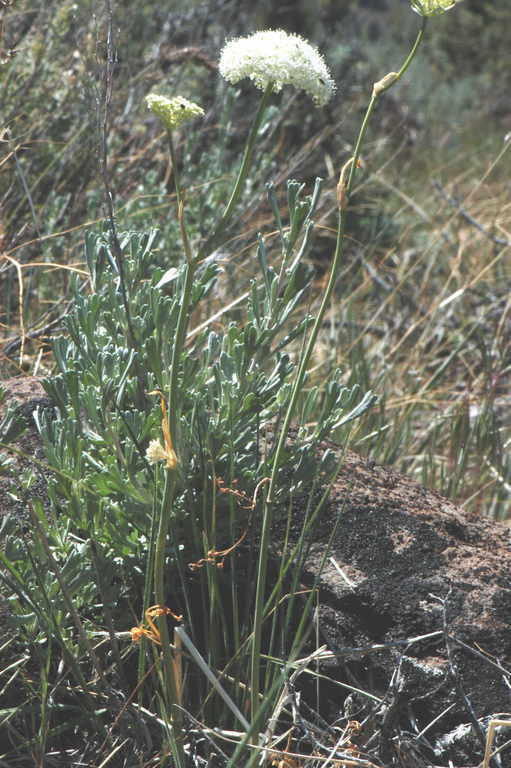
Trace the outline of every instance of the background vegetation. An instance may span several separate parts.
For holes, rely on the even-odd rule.
[[[401,63],[416,33],[418,20],[406,2],[300,2],[284,4],[231,1],[113,4],[115,59],[108,56],[108,6],[96,0],[49,2],[18,0],[2,6],[2,105],[0,317],[2,336],[1,376],[46,375],[59,418],[38,417],[48,464],[57,470],[48,484],[49,508],[34,503],[31,536],[16,519],[4,521],[6,582],[12,596],[8,650],[18,661],[3,684],[9,700],[1,715],[8,730],[2,754],[13,764],[42,764],[54,745],[56,766],[78,757],[77,733],[90,733],[90,751],[113,756],[120,741],[110,740],[120,719],[124,765],[158,764],[152,747],[162,703],[140,690],[138,719],[123,718],[125,698],[147,673],[141,653],[134,678],[130,653],[116,645],[116,637],[141,621],[149,600],[146,557],[156,534],[149,525],[161,500],[138,443],[160,428],[159,404],[140,406],[141,390],[165,386],[169,362],[164,329],[175,329],[177,306],[171,291],[156,298],[150,283],[183,260],[172,180],[161,128],[142,101],[149,91],[184,94],[206,108],[204,123],[179,133],[178,148],[187,185],[187,222],[196,237],[206,233],[230,186],[257,97],[252,88],[229,89],[216,76],[218,52],[225,38],[265,26],[298,31],[322,47],[339,86],[337,97],[325,110],[311,110],[307,98],[290,91],[271,105],[231,242],[201,273],[193,303],[193,338],[186,355],[189,463],[177,526],[195,550],[167,554],[176,572],[205,553],[201,535],[212,545],[234,541],[243,529],[232,492],[217,502],[196,456],[214,457],[228,488],[245,495],[264,474],[264,463],[253,470],[254,445],[246,436],[258,434],[258,414],[277,415],[290,371],[283,357],[267,378],[247,373],[246,350],[263,360],[274,340],[296,358],[300,345],[286,333],[305,329],[284,302],[306,298],[300,320],[317,307],[335,241],[335,188],[340,168],[349,157],[373,82]],[[511,488],[509,397],[511,347],[509,158],[511,54],[506,39],[511,13],[506,4],[466,0],[429,27],[427,42],[406,79],[382,100],[371,128],[348,224],[349,247],[301,406],[301,418],[317,446],[327,415],[335,425],[372,389],[378,402],[350,426],[350,448],[407,472],[476,513],[507,518]],[[214,568],[201,572],[191,592],[183,586],[176,600],[182,608],[194,594],[195,641],[216,670],[239,652],[251,620],[244,597],[233,588],[225,602],[223,579]],[[310,195],[317,175],[325,179],[304,271],[293,273],[292,295],[279,296],[266,285],[250,305],[245,298],[266,257],[275,266],[280,234],[275,209],[290,224],[301,209],[285,181],[297,177]],[[108,275],[107,198],[111,191],[126,261],[130,306],[137,333],[148,339],[140,354],[147,381],[133,375],[124,312]],[[233,728],[232,716],[207,698],[205,681],[198,675],[195,702],[205,720]],[[293,609],[279,607],[272,624],[270,646],[281,659],[296,657],[301,644],[280,644],[279,619],[290,622]],[[288,453],[289,467],[305,477],[312,448]],[[203,533],[192,527],[211,505],[228,530],[207,518]],[[112,651],[91,644],[91,632],[109,633]],[[262,331],[257,316],[258,299],[276,326]],[[216,313],[216,340],[203,334],[202,323]],[[270,691],[279,677],[269,662],[264,677]],[[238,638],[221,634],[227,618],[241,631]],[[264,231],[269,254],[257,252],[259,231]],[[234,680],[243,679],[243,661],[228,670]],[[343,445],[348,433],[344,423],[332,435]],[[285,576],[294,581],[292,541]],[[268,181],[275,189],[274,205],[263,187]],[[252,564],[242,563],[243,577],[250,581]],[[243,710],[246,694],[237,690],[237,705]],[[204,373],[212,364],[213,383]],[[233,451],[237,436],[244,450]]]

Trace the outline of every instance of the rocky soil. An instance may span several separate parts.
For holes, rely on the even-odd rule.
[[[371,464],[352,453],[347,453],[309,556],[306,578],[311,584],[335,525],[329,560],[320,577],[320,625],[323,638],[333,656],[327,663],[329,673],[381,699],[378,703],[361,694],[351,694],[343,704],[347,714],[363,724],[357,743],[369,746],[385,765],[422,766],[476,766],[483,757],[488,720],[497,715],[511,720],[511,526],[471,516],[440,495],[387,468]],[[501,766],[511,765],[510,751],[502,761]],[[503,729],[502,739],[511,737],[511,729]]]

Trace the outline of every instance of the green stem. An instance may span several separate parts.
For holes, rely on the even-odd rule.
[[[355,147],[347,185],[346,194],[348,198],[351,191],[361,151],[369,121],[375,106],[381,94],[390,89],[397,81],[401,79],[410,66],[423,39],[427,23],[427,18],[423,16],[421,26],[413,46],[408,56],[399,70],[392,79],[378,89],[374,89],[363,121],[360,130]]]
[[[201,256],[196,259],[187,259],[183,295],[179,312],[172,355],[169,388],[169,403],[168,407],[170,430],[179,462],[180,452],[178,429],[180,404],[178,385],[179,368],[187,329],[194,276]],[[155,597],[157,603],[164,604],[165,594],[163,572],[166,538],[170,513],[166,517],[164,507],[172,503],[175,484],[175,472],[167,471],[163,504],[160,518],[155,555]],[[242,185],[249,171],[255,141],[271,90],[269,85],[262,98],[248,138],[242,163],[235,186],[228,204],[214,233],[213,238],[220,234],[232,212],[241,192]],[[182,216],[182,193],[171,131],[168,131],[169,146],[173,167],[177,201]],[[172,492],[170,488],[170,477],[172,477]],[[207,256],[207,251],[202,257]]]
[[[183,197],[177,158],[171,129],[167,129],[167,139],[168,139],[172,168],[172,172],[174,180],[174,187],[175,187],[178,210],[183,201]]]
[[[165,479],[164,494],[160,509],[160,513],[156,538],[155,554],[154,561],[154,583],[155,603],[162,606],[166,604],[165,571],[165,554],[168,525],[171,515],[171,509],[175,488],[175,473],[165,469]],[[162,616],[163,620],[161,623],[165,628],[166,633],[167,629],[166,619]],[[165,646],[162,634],[162,642],[164,648]]]
[[[160,515],[156,540],[154,567],[154,581],[155,603],[160,606],[166,606],[165,569],[166,558],[165,553],[168,529],[176,485],[176,472],[166,470],[164,496],[160,509]],[[170,721],[176,746],[180,748],[179,732],[181,719],[181,709],[175,706],[179,704],[178,686],[179,682],[175,678],[175,670],[173,654],[170,645],[170,641],[166,615],[160,615],[156,620],[160,636],[163,660],[162,676],[163,680],[163,697],[166,707],[166,713]]]
[[[270,83],[264,93],[248,137],[242,162],[235,185],[228,203],[213,233],[195,259],[192,258],[184,221],[183,198],[175,150],[171,131],[167,131],[170,152],[173,168],[174,180],[182,238],[187,260],[182,298],[178,318],[172,354],[169,388],[169,400],[168,409],[170,430],[178,461],[182,455],[178,430],[181,401],[179,394],[179,370],[187,329],[194,277],[199,263],[211,253],[218,239],[222,234],[241,194],[242,188],[250,169],[256,138],[272,89]],[[165,554],[168,529],[176,485],[176,471],[166,470],[164,496],[161,507],[156,540],[154,562],[154,588],[156,604],[165,605],[166,596],[165,583]],[[169,644],[168,630],[165,616],[160,616],[158,622],[158,627],[160,632],[164,659],[164,675],[168,705],[177,702],[177,692],[173,673],[172,656]]]
[[[180,402],[178,387],[178,380],[179,368],[187,330],[193,283],[197,266],[197,262],[193,262],[186,265],[185,279],[184,283],[182,300],[179,312],[172,355],[169,389],[169,401],[168,405],[170,429],[172,438],[178,459],[180,455],[179,446],[179,437],[178,430]]]
[[[199,263],[211,253],[225,229],[239,198],[251,165],[256,138],[272,89],[270,84],[263,95],[248,137],[240,170],[229,201],[214,231],[195,259],[192,257],[184,219],[183,198],[175,150],[171,130],[167,132],[174,177],[178,210],[178,215],[187,263],[185,269],[183,292],[176,328],[170,370],[168,414],[170,430],[178,461],[182,455],[179,432],[179,417],[181,406],[181,399],[179,395],[179,371],[188,323],[194,277]],[[176,486],[176,471],[167,469],[166,474],[163,500],[161,505],[155,549],[154,562],[154,588],[156,605],[165,605],[166,598],[165,579],[166,545],[169,525]],[[177,703],[177,687],[174,674],[166,617],[161,615],[158,620],[158,628],[160,632],[164,663],[163,675],[168,709],[173,723],[177,726],[178,712],[172,713],[173,705]]]
[[[243,185],[250,169],[257,135],[272,91],[272,84],[269,83],[264,92],[255,117],[247,140],[241,165],[236,182],[229,201],[224,211],[220,220],[220,226],[225,225],[232,214],[233,210],[239,199]]]
[[[178,391],[179,381],[179,370],[188,322],[193,283],[196,267],[188,257],[188,252],[182,298],[177,323],[172,354],[169,387],[169,402],[168,413],[170,432],[179,462],[180,452],[178,434],[179,412],[180,400]],[[155,603],[162,606],[166,605],[165,568],[166,560],[166,546],[169,526],[176,487],[177,475],[175,470],[165,469],[165,482],[163,498],[160,509],[154,556],[154,583]],[[177,682],[174,677],[174,667],[166,616],[162,615],[157,620],[161,641],[163,657],[163,674],[167,707],[173,724],[177,726],[180,718],[179,711],[172,711],[178,700]],[[188,244],[184,222],[183,199],[174,145],[171,132],[167,131],[169,146],[173,167],[174,181],[182,234],[186,252]],[[175,735],[177,744],[177,732]]]
[[[261,633],[262,627],[268,556],[268,551],[273,513],[272,506],[281,459],[292,418],[296,409],[298,398],[303,386],[307,369],[340,269],[345,231],[346,205],[339,207],[336,245],[327,286],[310,335],[300,362],[283,422],[274,456],[268,491],[265,497],[256,589],[256,599],[251,659],[251,698],[252,718],[255,717],[259,706]],[[352,189],[357,164],[370,118],[380,94],[389,89],[406,71],[414,58],[424,34],[426,22],[424,17],[421,27],[410,53],[398,73],[379,89],[374,88],[357,140],[345,192],[346,204]]]
[[[179,312],[171,363],[168,415],[171,435],[178,459],[181,453],[177,431],[179,415],[178,377],[182,351],[186,334],[193,281],[196,267],[192,263],[187,263],[183,296]],[[176,486],[177,475],[175,470],[166,469],[164,492],[157,532],[154,561],[154,581],[155,603],[162,606],[166,604],[165,571],[167,536]],[[158,628],[160,633],[164,664],[163,669],[163,676],[168,709],[173,725],[178,726],[180,718],[180,710],[173,711],[173,705],[178,704],[178,693],[176,681],[174,677],[174,668],[166,617],[163,615],[158,618]],[[180,743],[175,732],[176,744]]]
[[[273,89],[272,83],[269,83],[264,92],[262,97],[247,140],[242,161],[234,187],[227,205],[220,218],[211,235],[201,249],[197,257],[197,261],[202,261],[216,248],[219,241],[226,228],[241,194],[245,182],[251,167],[254,149],[259,129]]]

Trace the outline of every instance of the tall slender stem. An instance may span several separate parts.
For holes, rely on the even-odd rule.
[[[175,191],[176,191],[176,196],[178,211],[183,200],[183,196],[181,184],[180,175],[172,132],[168,127],[167,130],[167,136],[171,160]]]
[[[264,503],[263,519],[257,576],[255,612],[251,659],[251,697],[252,719],[256,716],[259,705],[259,687],[261,639],[268,556],[268,550],[273,513],[272,506],[281,459],[288,432],[304,382],[307,369],[340,269],[345,231],[346,208],[352,188],[357,166],[370,117],[380,94],[389,89],[407,70],[417,51],[425,31],[426,20],[424,17],[421,28],[410,52],[399,71],[375,86],[358,135],[345,192],[345,203],[339,206],[337,234],[336,244],[327,286],[321,304],[299,365],[291,393],[289,403],[280,432],[274,457],[268,490]]]
[[[422,16],[422,23],[413,46],[410,52],[398,72],[396,73],[385,82],[386,78],[381,81],[373,89],[372,95],[361,126],[355,147],[346,192],[348,198],[351,191],[358,164],[362,146],[364,141],[368,124],[373,111],[379,98],[383,93],[391,88],[405,73],[408,69],[414,58],[424,36],[427,23],[427,18]]]
[[[154,588],[156,605],[166,606],[165,569],[167,536],[176,484],[176,475],[174,471],[165,470],[165,478],[164,497],[161,505],[156,542],[154,564]],[[160,636],[163,659],[163,666],[162,675],[164,687],[164,698],[172,726],[177,730],[181,717],[181,711],[174,706],[179,703],[179,693],[180,681],[175,679],[175,668],[173,654],[170,644],[166,615],[161,615],[156,619]],[[174,737],[179,749],[179,733],[175,730]]]
[[[172,134],[170,129],[167,133],[172,164],[178,209],[184,247],[187,254],[187,260],[181,305],[179,311],[172,353],[169,388],[169,404],[168,413],[170,433],[174,441],[178,458],[180,454],[177,430],[179,415],[178,374],[188,321],[193,282],[196,266],[192,263],[188,253],[188,241],[184,222],[183,197]],[[165,481],[163,499],[160,507],[154,558],[154,585],[155,603],[162,606],[166,604],[165,566],[166,560],[166,545],[176,487],[177,474],[175,470],[165,469]],[[181,713],[173,708],[178,701],[179,682],[175,678],[175,668],[171,649],[166,616],[162,615],[157,618],[158,628],[160,633],[163,657],[163,676],[167,708],[173,725],[178,725]],[[176,732],[176,744],[179,746]]]
[[[217,247],[219,240],[224,232],[240,197],[242,190],[252,164],[253,154],[258,132],[273,89],[272,83],[269,83],[264,92],[250,130],[245,147],[241,165],[229,200],[216,226],[197,256],[197,261],[201,261],[206,258]]]
[[[270,95],[272,91],[272,84],[269,83],[264,92],[255,117],[247,140],[241,165],[236,182],[227,205],[220,220],[220,225],[226,224],[231,215],[233,210],[239,199],[243,185],[250,169],[257,135],[265,112],[267,107]]]
[[[241,194],[242,188],[250,169],[257,135],[272,90],[271,83],[265,90],[248,136],[241,165],[231,196],[223,213],[212,234],[196,258],[192,258],[184,217],[184,201],[172,132],[168,129],[167,134],[172,165],[178,210],[178,215],[187,263],[185,269],[183,293],[179,311],[172,352],[168,395],[169,405],[168,409],[170,430],[179,463],[181,453],[178,427],[181,404],[179,393],[179,371],[189,317],[192,291],[195,274],[201,260],[207,257],[224,231]],[[160,509],[156,539],[154,561],[154,591],[156,604],[164,605],[166,598],[165,577],[166,545],[169,525],[175,493],[177,476],[175,471],[166,469],[163,500]],[[177,702],[177,687],[174,674],[166,617],[158,616],[158,628],[160,632],[163,652],[165,691],[169,709]]]

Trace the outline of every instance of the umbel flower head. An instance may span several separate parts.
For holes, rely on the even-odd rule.
[[[204,110],[196,104],[182,97],[175,97],[171,99],[155,94],[149,94],[145,99],[149,109],[158,116],[168,130],[176,128],[184,122],[196,117],[204,115]]]
[[[257,32],[247,37],[235,39],[226,43],[221,53],[219,65],[220,74],[233,85],[246,77],[250,78],[257,87],[264,91],[270,83],[275,91],[280,91],[283,85],[292,85],[307,92],[318,106],[324,105],[331,97],[335,89],[335,84],[321,54],[299,35],[289,34],[282,30],[266,30]]]
[[[171,470],[175,469],[177,464],[177,458],[174,450],[172,446],[168,447],[164,447],[159,440],[151,440],[146,451],[146,458],[150,464],[155,464],[161,461],[165,461],[165,468]]]
[[[411,0],[412,9],[421,16],[428,17],[441,14],[453,8],[460,0]]]
[[[146,457],[150,464],[155,464],[160,461],[169,462],[169,457],[166,450],[159,440],[151,440],[148,447],[146,451]],[[168,468],[174,468],[175,464],[174,466]]]

